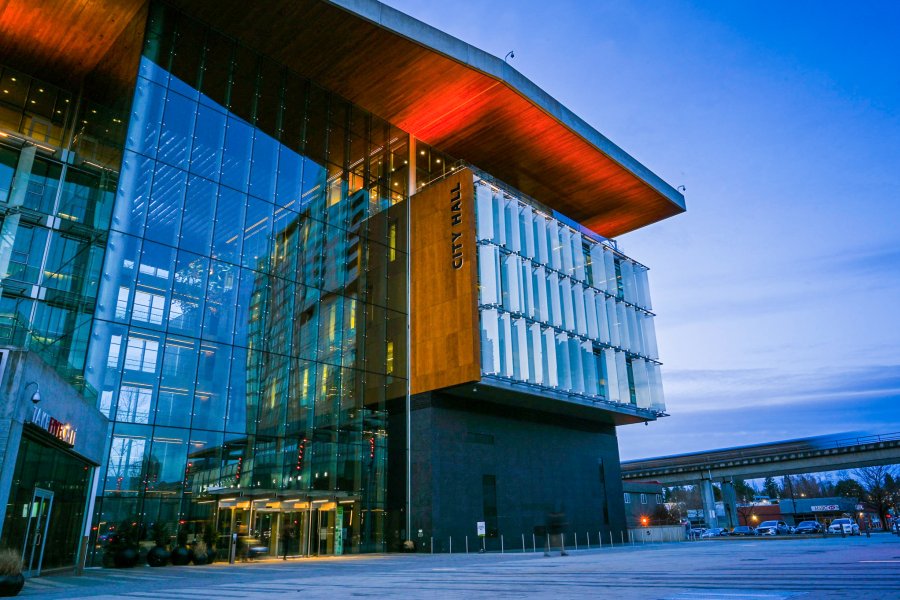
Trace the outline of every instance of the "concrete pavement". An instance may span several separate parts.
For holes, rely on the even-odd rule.
[[[634,599],[769,600],[790,598],[876,600],[900,599],[900,537],[880,533],[869,538],[732,539],[573,551],[566,557],[543,557],[542,553],[411,555],[370,555],[260,562],[247,564],[179,567],[88,570],[84,576],[51,576],[29,581],[21,595],[26,598],[53,598],[107,600],[115,598],[148,599],[244,598],[248,599],[364,597],[393,598],[552,598],[556,599],[608,597],[623,600]]]

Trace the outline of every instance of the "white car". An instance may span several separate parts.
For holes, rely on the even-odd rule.
[[[837,534],[841,533],[858,536],[861,535],[858,524],[849,518],[837,518],[839,519],[834,519],[828,528],[828,533],[833,534]]]

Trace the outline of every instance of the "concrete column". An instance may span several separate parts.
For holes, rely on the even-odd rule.
[[[728,528],[733,528],[738,525],[737,502],[736,494],[733,481],[723,481],[721,485],[721,491],[725,509],[726,523]]]
[[[700,493],[702,501],[704,513],[704,519],[708,528],[714,528],[719,527],[716,512],[716,508],[711,479],[701,479],[700,484]]]

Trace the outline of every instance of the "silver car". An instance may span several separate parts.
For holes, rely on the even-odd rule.
[[[789,534],[791,533],[790,528],[784,521],[769,520],[761,523],[756,530],[757,535],[772,535],[770,536]]]

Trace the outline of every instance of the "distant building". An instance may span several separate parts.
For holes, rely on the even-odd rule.
[[[751,527],[756,527],[762,522],[768,520],[783,520],[780,504],[773,504],[766,501],[746,504],[738,504],[737,511],[739,525],[747,525]]]
[[[623,494],[627,527],[632,528],[642,526],[662,524],[654,521],[654,517],[661,506],[664,507],[662,487],[658,482],[642,482],[624,481],[623,486]]]
[[[781,499],[779,507],[784,520],[791,526],[807,520],[829,523],[835,518],[850,517],[856,520],[862,529],[867,521],[871,529],[881,529],[882,525],[877,511],[873,507],[854,498],[842,497],[824,497],[818,498]]]

